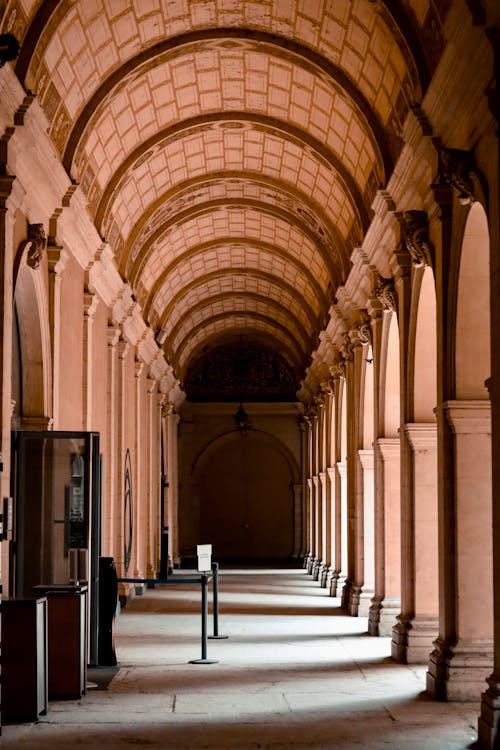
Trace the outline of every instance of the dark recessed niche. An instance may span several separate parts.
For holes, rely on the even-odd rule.
[[[270,348],[256,343],[220,345],[204,352],[188,369],[184,382],[184,388],[189,401],[216,401],[221,402],[244,401],[248,402],[285,401],[295,401],[298,388],[298,378],[284,357]]]

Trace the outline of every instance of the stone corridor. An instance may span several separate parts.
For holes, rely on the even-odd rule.
[[[330,597],[303,568],[246,568],[221,570],[219,633],[229,635],[227,640],[208,640],[208,656],[219,661],[211,665],[188,664],[200,656],[200,589],[195,585],[166,586],[149,589],[121,611],[116,623],[116,646],[119,670],[106,690],[90,688],[80,701],[51,702],[48,714],[37,723],[4,726],[3,749],[64,750],[78,747],[113,750],[133,747],[164,748],[171,750],[331,750],[395,748],[409,750],[461,750],[471,747],[477,736],[478,703],[438,703],[424,694],[426,666],[398,664],[390,660],[390,638],[367,636],[367,617],[349,617],[340,608],[340,599]],[[212,618],[207,632],[212,633]]]

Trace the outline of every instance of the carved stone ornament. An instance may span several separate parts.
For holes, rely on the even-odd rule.
[[[322,382],[321,384],[321,388],[326,397],[334,394],[335,387],[333,378],[329,378],[328,380]]]
[[[397,308],[397,300],[395,288],[392,279],[383,278],[380,274],[377,274],[374,286],[374,294],[376,298],[381,304],[384,310],[389,311],[396,312]]]
[[[439,163],[438,167],[439,171],[439,177],[441,181],[457,190],[459,194],[459,200],[462,205],[469,205],[475,201],[474,185],[472,178],[474,170],[474,161],[472,152],[456,149],[447,148],[443,147],[437,138],[434,142],[438,153]]]
[[[30,268],[36,270],[39,268],[42,257],[47,245],[47,241],[43,225],[44,224],[28,224],[28,235],[27,239],[20,243],[19,250],[19,254],[22,255],[26,249],[28,249],[27,264]]]
[[[313,426],[314,422],[318,415],[316,406],[308,405],[304,414],[304,419],[310,428]]]
[[[324,408],[325,404],[325,396],[324,392],[320,391],[314,395],[314,402],[317,408],[320,409]]]
[[[371,326],[369,320],[364,320],[357,329],[360,342],[363,344],[372,344],[372,331]]]
[[[333,363],[330,368],[330,371],[334,379],[335,378],[340,378],[345,379],[346,375],[346,367],[345,360],[341,355]]]
[[[403,213],[403,222],[405,237],[404,236],[405,244],[412,258],[413,264],[418,267],[432,265],[432,245],[429,239],[427,215],[425,211],[411,210]]]
[[[344,332],[343,337],[342,354],[345,361],[351,361],[354,356],[353,349],[354,351],[354,344],[351,339],[349,332]]]

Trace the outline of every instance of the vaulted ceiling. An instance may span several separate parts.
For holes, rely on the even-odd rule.
[[[371,220],[371,205],[377,190],[386,185],[401,147],[401,128],[409,108],[421,100],[433,65],[445,3],[426,0],[125,0],[1,0],[2,30],[12,32],[22,44],[15,71],[27,89],[38,95],[49,122],[49,133],[70,176],[84,190],[95,225],[114,253],[122,277],[128,281],[180,382],[202,353],[218,350],[225,341],[254,341],[280,356],[300,382],[326,322],[335,292],[348,275],[352,250],[360,244]]]

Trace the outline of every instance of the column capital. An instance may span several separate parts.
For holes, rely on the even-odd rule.
[[[375,268],[373,272],[373,290],[374,298],[369,301],[374,312],[369,311],[372,317],[380,310],[393,312],[397,312],[397,296],[393,278],[382,277]]]
[[[47,245],[47,256],[49,273],[53,273],[58,276],[61,276],[66,268],[69,258],[68,252],[62,247],[55,245]]]
[[[373,449],[357,449],[358,456],[361,466],[365,470],[372,470],[374,467],[374,453]]]
[[[491,402],[488,400],[450,400],[443,404],[444,411],[451,428],[455,434],[491,434]]]
[[[129,353],[130,347],[130,343],[126,340],[120,337],[116,344],[117,348],[118,354],[120,360],[124,361]]]
[[[89,320],[93,318],[97,310],[98,306],[99,299],[95,293],[91,292],[88,289],[84,291],[84,317]]]
[[[406,423],[404,426],[404,430],[411,445],[414,450],[425,450],[437,447],[437,423]]]
[[[409,253],[412,260],[413,265],[417,267],[428,266],[433,266],[434,249],[429,237],[429,230],[427,212],[420,210],[409,210],[395,213],[401,228],[401,243]]]
[[[108,347],[114,349],[119,341],[120,335],[120,329],[111,322],[108,322],[107,333],[107,339]]]
[[[151,395],[154,391],[156,386],[157,386],[157,381],[150,375],[147,376],[146,383],[147,393]]]
[[[389,460],[392,458],[398,457],[400,454],[401,445],[399,436],[392,438],[377,438],[376,443],[380,455],[383,461]]]

